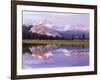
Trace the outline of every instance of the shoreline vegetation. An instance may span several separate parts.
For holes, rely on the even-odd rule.
[[[76,40],[78,39],[74,40],[35,40],[23,39],[22,42],[24,44],[54,44],[63,45],[61,44],[65,45],[63,44],[68,45],[87,45],[88,47],[89,43],[89,40]]]

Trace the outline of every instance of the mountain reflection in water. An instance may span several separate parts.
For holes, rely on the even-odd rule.
[[[23,62],[22,67],[24,69],[36,68],[40,68],[55,67],[66,67],[71,66],[69,67],[74,66],[88,66],[89,64],[89,50],[88,46],[80,45],[43,45],[39,44],[39,45],[34,44],[32,45],[27,45],[23,44],[23,53],[22,64]]]

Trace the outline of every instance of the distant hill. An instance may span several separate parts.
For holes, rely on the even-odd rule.
[[[73,36],[74,37],[78,37],[82,38],[83,34],[85,38],[89,38],[89,33],[88,32],[84,32],[77,30],[78,31],[71,30],[67,30],[69,31],[58,32],[63,36],[61,37],[70,38]]]

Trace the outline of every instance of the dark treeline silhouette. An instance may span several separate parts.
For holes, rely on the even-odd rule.
[[[70,40],[79,39],[84,40],[88,40],[90,38],[86,38],[84,34],[80,35],[76,36],[78,35],[72,35],[69,37],[62,37],[56,36],[57,37],[49,36],[48,36],[44,34],[40,34],[28,32],[24,32],[21,34],[23,34],[22,38],[25,39],[33,39],[44,40],[48,40],[46,39],[51,40],[56,40],[54,39],[61,40]]]

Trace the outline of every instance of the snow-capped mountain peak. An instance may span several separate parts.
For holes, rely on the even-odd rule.
[[[31,27],[30,32],[34,33],[43,34],[50,36],[54,36],[53,37],[59,36],[60,38],[61,35],[59,33],[55,32],[50,28],[54,26],[49,22],[45,21],[37,21],[39,22],[34,22],[32,25],[32,29]]]

